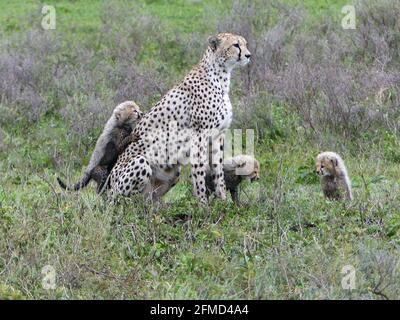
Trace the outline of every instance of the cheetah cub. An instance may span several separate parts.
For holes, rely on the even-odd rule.
[[[143,115],[136,103],[132,101],[125,101],[117,106],[114,110],[111,117],[107,122],[101,134],[96,143],[95,149],[92,155],[88,166],[79,182],[72,186],[68,186],[57,176],[58,184],[64,189],[69,190],[79,190],[86,186],[92,178],[97,184],[97,192],[100,193],[106,180],[118,157],[125,149],[130,142],[137,140],[136,136],[131,134],[137,123]]]
[[[343,199],[343,195],[349,201],[353,199],[351,187],[351,183],[343,160],[337,153],[331,152],[323,152],[318,155],[316,159],[316,168],[317,172],[320,176],[321,184],[323,192],[326,197],[331,200],[339,200]]]
[[[226,188],[231,194],[233,202],[238,205],[239,203],[239,196],[238,191],[239,185],[242,181],[247,180],[252,182],[259,179],[260,164],[254,157],[247,155],[239,155],[234,157],[226,159],[223,166],[224,173],[224,177]],[[206,173],[206,184],[208,195],[214,191],[213,178],[209,169]]]

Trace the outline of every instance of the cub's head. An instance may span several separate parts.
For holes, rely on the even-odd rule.
[[[316,163],[316,169],[317,173],[321,176],[334,176],[336,173],[336,168],[338,165],[338,159],[334,153],[330,152],[323,152],[317,156]]]
[[[251,55],[247,47],[247,41],[241,36],[233,34],[227,33],[221,33],[217,35],[209,37],[209,47],[215,56],[218,63],[227,67],[228,68],[234,68],[238,66],[243,66],[249,63]]]
[[[235,176],[236,175],[242,176],[243,179],[246,179],[252,182],[258,180],[260,177],[260,165],[258,161],[254,157],[247,155],[239,155],[232,158],[226,160],[224,167],[226,170],[234,172]]]
[[[115,117],[117,124],[118,127],[129,127],[133,128],[141,118],[143,114],[140,110],[136,103],[132,101],[125,101],[117,106],[114,110],[113,114]]]

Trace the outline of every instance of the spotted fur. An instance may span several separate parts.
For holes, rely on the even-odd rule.
[[[229,97],[229,89],[231,73],[234,68],[246,65],[250,59],[250,53],[247,48],[246,40],[240,36],[227,33],[223,33],[209,38],[209,45],[200,63],[193,68],[181,83],[168,92],[140,121],[134,131],[140,139],[130,144],[119,158],[110,175],[110,183],[112,194],[130,195],[147,190],[153,197],[158,198],[169,190],[171,181],[179,175],[181,165],[190,163],[194,195],[203,203],[207,202],[205,179],[205,171],[209,153],[208,142],[211,138],[213,161],[211,167],[216,193],[222,199],[226,198],[223,170],[223,153],[224,133],[230,126],[232,119],[232,108]],[[173,160],[167,150],[175,149],[172,156],[177,158]],[[151,187],[157,183],[157,191]],[[160,160],[160,154],[165,155]],[[138,156],[142,161],[137,162]]]

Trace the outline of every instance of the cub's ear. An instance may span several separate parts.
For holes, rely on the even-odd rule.
[[[233,159],[233,164],[234,164],[236,168],[242,168],[246,166],[246,161],[241,160],[239,161],[234,161]]]
[[[221,41],[217,36],[210,36],[208,39],[209,44],[212,50],[215,51],[216,51],[216,50],[219,45]]]
[[[115,115],[116,120],[119,121],[120,121],[122,114],[121,116],[121,112],[116,112]]]
[[[332,164],[336,167],[338,165],[338,161],[335,157],[334,159],[331,159]]]

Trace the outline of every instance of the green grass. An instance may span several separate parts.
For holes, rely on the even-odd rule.
[[[0,21],[2,21],[2,29],[8,34],[15,32],[25,31],[33,25],[40,26],[41,21],[43,16],[41,12],[42,5],[53,5],[56,11],[56,30],[48,32],[55,32],[64,35],[69,35],[74,38],[84,37],[97,32],[100,25],[101,17],[100,12],[103,2],[98,0],[78,1],[72,1],[58,0],[49,2],[45,1],[30,1],[16,0],[3,5],[4,9],[0,12]]]
[[[290,0],[286,2],[292,5],[296,5],[303,6],[312,17],[319,18],[323,15],[327,14],[335,16],[336,15],[341,15],[341,9],[344,5],[351,4],[351,2],[344,0],[337,0],[333,1],[325,0],[306,0],[302,1],[296,0]]]
[[[59,174],[75,180],[81,173],[82,163],[86,164],[98,132],[90,132],[90,138],[76,137],[63,119],[49,111],[34,125],[4,126],[4,149],[0,153],[0,299],[144,299],[349,299],[374,299],[382,297],[374,293],[374,288],[392,299],[399,298],[399,273],[391,269],[399,261],[400,229],[400,166],[397,137],[389,133],[381,133],[378,140],[359,146],[350,142],[342,144],[343,155],[353,182],[355,201],[350,204],[331,202],[324,199],[314,170],[314,158],[325,145],[313,139],[294,124],[294,116],[283,110],[285,106],[276,106],[271,114],[281,132],[265,132],[265,139],[256,144],[256,156],[261,162],[261,181],[251,184],[242,185],[242,205],[238,208],[229,200],[226,204],[214,199],[209,207],[201,208],[191,194],[190,180],[186,168],[181,183],[169,192],[163,204],[150,205],[140,198],[124,199],[113,205],[96,195],[93,188],[89,187],[79,193],[65,192],[58,187],[55,178]],[[189,36],[193,33],[212,34],[215,23],[203,18],[208,11],[223,12],[225,1],[175,1],[140,1],[140,10],[161,19],[166,37],[177,33]],[[60,1],[45,2],[56,6],[57,14],[57,33],[66,41],[78,41],[96,51],[100,35],[102,1]],[[0,30],[7,36],[26,32],[38,19],[38,2],[17,0],[2,6]],[[330,1],[308,0],[303,3],[314,23],[325,14],[336,12],[346,1]],[[350,292],[341,288],[342,267],[351,264],[356,270],[356,289]],[[172,42],[170,49],[172,81],[182,77],[187,67],[181,63]],[[56,272],[56,289],[44,290],[42,268],[47,265],[53,266]],[[145,48],[144,61],[158,65],[160,48],[157,43]],[[27,15],[34,17],[34,22],[22,19]],[[381,276],[383,283],[376,288]]]
[[[23,31],[30,26],[30,22],[39,26],[42,16],[41,11],[42,5],[52,5],[56,8],[57,22],[56,33],[75,39],[86,38],[98,33],[101,22],[101,8],[106,5],[108,1],[94,0],[77,0],[73,1],[61,0],[46,1],[22,0],[15,0],[4,5],[4,9],[0,12],[1,30],[7,34]],[[136,8],[159,18],[169,25],[165,32],[189,34],[195,32],[213,32],[214,22],[203,18],[209,12],[223,14],[233,1],[189,0],[135,0]],[[341,8],[349,2],[342,0],[331,1],[327,0],[309,0],[305,1],[287,0],[288,4],[304,7],[312,19],[317,19],[326,14],[333,16],[342,17]],[[123,0],[115,0],[116,5],[128,2]],[[25,20],[28,15],[31,21]],[[129,11],[125,13],[129,15]]]
[[[146,0],[148,1],[143,1],[145,4],[144,9],[150,13],[158,17],[169,24],[171,32],[176,32],[188,34],[195,32],[201,32],[209,30],[209,24],[202,18],[206,12],[206,8],[212,6],[213,10],[223,13],[224,8],[232,1],[212,1],[208,0],[204,1],[192,0],[168,1],[169,0],[159,1]]]
[[[65,36],[69,39],[77,39],[86,38],[98,34],[101,23],[101,8],[107,4],[107,1],[95,0],[84,0],[68,1],[64,0],[42,1],[32,1],[17,0],[8,3],[0,13],[1,29],[8,34],[15,32],[20,32],[29,27],[30,22],[39,26],[43,16],[41,12],[42,5],[52,5],[56,10],[56,16],[57,22],[56,31],[50,31]],[[201,32],[211,29],[203,18],[206,11],[207,7],[212,6],[214,10],[222,12],[228,3],[224,1],[199,1],[193,0],[167,1],[137,0],[133,2],[135,9],[143,10],[144,13],[151,14],[168,23],[169,27],[167,31],[173,33],[177,32],[189,34],[193,32]],[[112,5],[125,4],[128,1],[117,0]],[[27,16],[30,16],[31,21],[25,21]],[[125,14],[130,15],[129,11]]]
[[[399,167],[385,162],[375,163],[374,159],[363,159],[362,163],[353,158],[346,158],[353,180],[356,201],[349,207],[324,200],[317,183],[297,181],[305,166],[310,174],[312,170],[311,158],[303,159],[301,147],[277,147],[273,154],[264,153],[260,147],[263,178],[259,183],[245,185],[241,208],[215,201],[210,208],[199,209],[192,196],[187,182],[177,186],[166,199],[166,204],[154,207],[143,204],[140,199],[125,199],[115,207],[103,201],[89,188],[79,194],[62,192],[55,186],[53,170],[33,168],[40,160],[26,157],[25,167],[33,167],[30,173],[19,170],[5,175],[0,192],[1,206],[0,210],[1,236],[7,235],[7,241],[2,243],[1,251],[7,254],[3,257],[8,263],[1,278],[7,289],[3,296],[11,295],[17,289],[20,296],[28,298],[268,298],[348,298],[348,293],[340,288],[341,268],[349,263],[359,270],[371,261],[362,260],[377,247],[396,257],[397,253],[390,248],[390,243],[399,243],[400,222],[398,213],[399,199]],[[49,263],[57,270],[57,290],[44,290],[41,286],[41,269]],[[368,289],[372,282],[360,278],[359,287],[352,294],[356,296],[375,297]],[[378,276],[378,265],[373,264],[371,272]],[[396,289],[389,287],[387,295]],[[362,180],[363,175],[367,179],[366,186]]]

